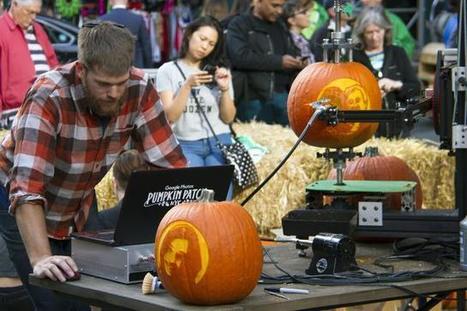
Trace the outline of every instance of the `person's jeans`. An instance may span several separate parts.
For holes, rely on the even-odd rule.
[[[266,101],[256,100],[247,101],[243,101],[238,104],[237,111],[237,117],[240,121],[244,122],[248,122],[252,120],[262,121],[268,124],[279,124],[285,126],[289,124],[288,120],[287,107],[287,101],[288,93],[278,93],[274,92],[272,98]]]
[[[218,148],[216,139],[213,137],[192,141],[182,140],[178,139],[183,152],[188,162],[188,166],[193,167],[208,166],[225,165],[226,163],[222,153],[220,149]],[[229,145],[233,142],[230,133],[223,134],[217,135],[222,144]],[[231,200],[233,196],[233,188],[231,184],[227,196],[227,200]]]
[[[30,298],[27,292],[23,286],[18,286],[16,287],[0,288],[0,310],[5,311],[31,311],[35,309]]]
[[[30,295],[37,310],[44,311],[66,310],[73,311],[89,311],[90,307],[79,302],[62,298],[53,293],[53,291],[43,288],[30,285],[28,278],[29,274],[32,273],[32,268],[24,245],[17,226],[15,217],[10,215],[8,211],[9,202],[7,193],[4,187],[0,185],[0,231],[7,245],[10,257],[26,289]],[[49,239],[52,252],[55,255],[62,255],[71,256],[71,240],[59,240]]]

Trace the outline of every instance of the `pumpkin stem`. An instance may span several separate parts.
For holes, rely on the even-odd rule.
[[[204,190],[203,188],[200,197],[199,202],[210,202],[214,201],[214,194],[215,194],[214,190],[205,188]]]
[[[366,157],[374,157],[379,156],[379,154],[378,147],[375,147],[369,146],[365,148],[364,155]]]

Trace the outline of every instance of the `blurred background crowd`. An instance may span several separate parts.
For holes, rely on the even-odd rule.
[[[151,51],[151,67],[158,67],[163,63],[178,56],[183,29],[192,21],[198,17],[205,15],[210,15],[218,19],[225,27],[233,16],[248,11],[253,4],[253,0],[69,0],[44,0],[38,21],[43,25],[53,44],[58,45],[59,59],[63,62],[73,58],[73,48],[67,47],[76,45],[76,36],[77,30],[85,21],[95,19],[110,12],[115,5],[128,8],[134,13],[143,17],[147,28]],[[368,5],[380,4],[385,7],[386,13],[398,35],[396,45],[403,45],[410,59],[417,65],[424,47],[431,42],[440,43],[447,47],[454,47],[456,43],[454,34],[457,26],[457,20],[458,0],[437,0],[433,1],[413,0],[404,0],[400,1],[392,0],[377,1],[371,0],[355,0],[349,1],[352,9],[350,14],[346,18],[350,27],[362,8]],[[312,44],[318,44],[324,35],[321,28],[328,25],[334,14],[333,9],[328,7],[334,1],[312,0],[304,4],[307,8],[308,25],[300,31],[304,38]],[[5,9],[9,7],[11,0],[4,0],[0,4]],[[291,14],[284,8],[284,15]],[[70,24],[68,28],[66,22]]]

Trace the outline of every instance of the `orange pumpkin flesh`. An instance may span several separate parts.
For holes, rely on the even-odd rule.
[[[288,99],[288,116],[290,125],[296,135],[300,135],[314,111],[309,103],[325,98],[330,99],[330,105],[336,106],[341,110],[381,110],[381,96],[376,78],[366,67],[358,63],[352,62],[335,64],[331,63],[319,62],[308,66],[300,72],[292,84]],[[378,127],[378,123],[341,123],[336,126],[328,126],[325,121],[316,121],[304,138],[304,142],[317,147],[339,148],[352,147],[362,144],[374,135]]]
[[[417,183],[416,188],[416,208],[420,210],[423,200],[423,195],[421,187],[421,183],[417,175],[404,161],[397,157],[393,156],[372,156],[368,157],[361,157],[346,163],[346,167],[343,172],[344,184],[346,180],[369,180],[402,181],[413,181]],[[390,208],[395,209],[400,209],[401,205],[401,194],[397,193],[388,195],[387,203]],[[335,169],[333,169],[328,176],[328,179],[336,179],[336,174]],[[325,204],[330,202],[325,198]]]
[[[234,202],[197,202],[195,203],[184,203],[174,207],[166,214],[159,226],[156,234],[155,249],[156,264],[158,275],[167,291],[184,302],[199,305],[211,305],[232,303],[240,300],[247,296],[255,288],[262,270],[263,256],[261,244],[252,217],[238,204]]]

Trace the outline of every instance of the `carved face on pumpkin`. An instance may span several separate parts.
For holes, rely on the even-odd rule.
[[[157,250],[158,263],[162,266],[160,268],[164,270],[167,275],[172,276],[178,275],[195,283],[195,284],[201,281],[205,274],[209,264],[209,255],[208,246],[206,240],[198,229],[190,223],[182,221],[176,221],[168,226],[163,232],[160,241],[160,246]],[[191,269],[185,269],[185,263],[189,263]],[[198,267],[194,267],[193,263],[197,263]],[[161,254],[164,254],[162,258]]]
[[[324,87],[318,96],[318,99],[327,98],[331,100],[330,104],[340,107],[342,104],[346,103],[348,109],[366,109],[370,106],[369,97],[365,91],[360,84],[356,80],[345,78],[337,79],[332,81]]]

